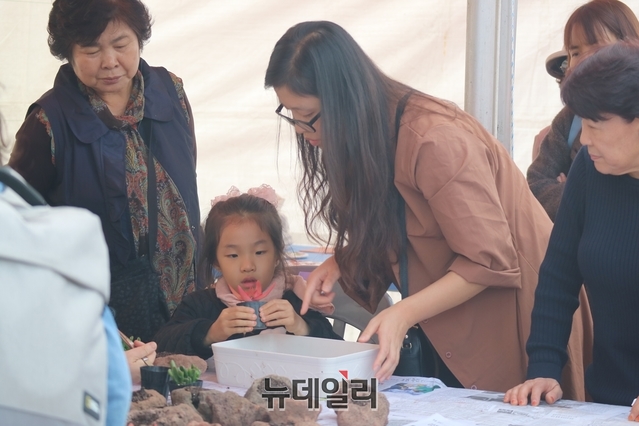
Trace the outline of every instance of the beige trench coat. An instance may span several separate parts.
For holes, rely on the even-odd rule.
[[[531,326],[531,314],[540,265],[544,257],[552,225],[549,217],[530,191],[524,177],[501,144],[494,138],[472,117],[451,104],[438,99],[416,95],[411,97],[401,121],[395,164],[395,183],[406,203],[409,276],[409,295],[418,292],[450,271],[455,272],[470,282],[488,286],[486,290],[459,306],[421,322],[421,326],[446,364],[465,387],[497,391],[504,391],[525,380],[527,361],[525,346]],[[569,359],[562,383],[564,398],[584,400],[585,392],[583,377],[585,365],[591,359],[592,321],[584,292],[581,307],[576,313],[569,349]],[[399,277],[398,265],[394,265],[395,277]]]

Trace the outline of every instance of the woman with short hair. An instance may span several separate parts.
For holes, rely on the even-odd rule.
[[[161,67],[151,67],[140,57],[141,49],[151,36],[151,18],[145,5],[138,0],[98,0],[90,1],[56,0],[50,13],[48,26],[50,51],[53,55],[68,62],[60,67],[52,89],[30,106],[25,120],[18,132],[9,164],[17,171],[54,206],[65,205],[86,208],[100,217],[110,256],[111,276],[111,303],[118,326],[128,335],[148,342],[188,291],[195,290],[195,270],[200,221],[196,181],[196,146],[192,113],[181,79]]]
[[[537,147],[538,153],[533,152],[533,162],[527,170],[527,180],[531,190],[547,212],[550,218],[554,221],[568,172],[574,159],[582,145],[580,141],[581,120],[568,107],[564,107],[553,120],[549,130]],[[568,19],[564,29],[564,48],[566,52],[566,73],[575,67],[588,53],[599,47],[621,40],[639,40],[639,21],[630,8],[620,0],[592,0],[575,10]]]
[[[586,371],[586,388],[595,402],[630,406],[639,393],[639,341],[636,337],[634,326],[639,323],[639,142],[639,42],[621,42],[604,47],[585,60],[568,75],[562,85],[561,96],[566,105],[583,120],[581,141],[584,146],[577,155],[568,176],[546,255],[542,263],[532,316],[532,329],[527,345],[529,362],[526,382],[511,389],[506,394],[504,400],[514,405],[539,404],[542,399],[551,404],[562,397],[564,383],[560,378],[560,372],[567,358],[566,347],[571,318],[576,307],[578,294],[585,286],[590,299],[594,328],[593,362]],[[636,420],[639,413],[639,404],[634,405],[629,420]]]

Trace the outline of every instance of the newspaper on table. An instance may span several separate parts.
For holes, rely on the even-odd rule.
[[[448,388],[437,379],[414,377],[393,377],[379,386],[390,402],[389,426],[524,426],[528,425],[535,426],[547,425],[560,426],[607,426],[628,424],[629,407],[561,400],[551,405],[542,402],[540,406],[513,406],[503,402],[504,393],[466,389]]]
[[[602,426],[627,425],[630,407],[562,400],[550,405],[543,402],[538,407],[526,406],[513,406],[503,402],[504,393],[466,389],[450,388],[435,378],[393,376],[378,386],[378,390],[384,393],[390,404],[390,410],[388,426],[575,426]],[[333,426],[338,424],[335,411],[327,408],[324,401],[317,423],[323,426]],[[224,392],[231,391],[244,395],[246,389],[220,385],[204,374],[204,387]]]

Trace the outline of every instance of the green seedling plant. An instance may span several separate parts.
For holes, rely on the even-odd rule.
[[[182,386],[190,384],[195,382],[199,379],[201,372],[198,368],[193,365],[188,369],[183,366],[178,367],[172,359],[170,362],[170,368],[168,373],[170,377],[178,386]]]

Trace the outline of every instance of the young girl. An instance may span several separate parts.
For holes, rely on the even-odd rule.
[[[240,194],[235,187],[229,191],[229,195],[215,198],[206,222],[202,261],[206,263],[210,281],[213,266],[222,273],[214,287],[188,294],[178,306],[170,321],[159,330],[155,337],[159,351],[197,355],[205,359],[212,356],[211,343],[258,334],[263,330],[254,330],[258,319],[252,308],[237,305],[246,300],[258,300],[266,302],[260,309],[260,318],[268,328],[264,332],[277,332],[308,336],[341,339],[333,330],[328,320],[319,311],[311,310],[300,316],[301,300],[296,294],[304,295],[305,283],[301,277],[285,274],[284,242],[281,219],[274,204],[266,199],[277,200],[277,196],[271,187],[263,185],[258,192],[261,196]],[[325,313],[332,313],[333,306],[329,304],[315,307]]]

